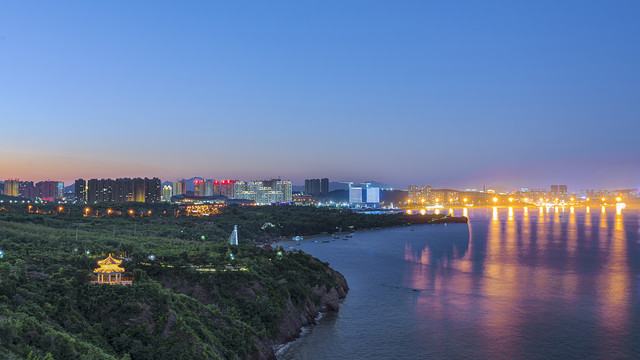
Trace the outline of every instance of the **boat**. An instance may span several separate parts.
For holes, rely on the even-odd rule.
[[[329,240],[323,240],[320,242],[324,243],[328,243],[331,241]]]
[[[335,239],[339,239],[340,237],[340,235],[338,234],[334,234],[333,237]]]
[[[291,239],[295,241],[299,241],[303,240],[303,236],[295,236]]]

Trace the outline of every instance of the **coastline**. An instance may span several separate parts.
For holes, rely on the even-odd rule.
[[[410,220],[420,219],[420,220],[424,219],[426,221],[420,221],[410,222],[403,224],[396,224],[388,226],[382,226],[356,229],[349,231],[343,231],[332,233],[319,233],[308,235],[303,235],[304,240],[326,237],[330,237],[334,235],[339,235],[341,236],[360,232],[373,231],[419,225],[421,225],[455,223],[468,223],[468,217],[462,216],[454,217],[450,216],[446,216],[436,218],[432,218],[427,222],[423,215],[408,215]],[[290,236],[273,238],[257,244],[255,244],[261,246],[269,244],[277,244],[281,242],[285,242],[296,241],[292,238],[297,235]],[[369,215],[373,217],[378,215]]]

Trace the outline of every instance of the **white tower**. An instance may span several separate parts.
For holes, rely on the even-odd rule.
[[[230,245],[238,245],[238,238],[237,229],[237,225],[234,225],[234,229],[229,238],[229,241]]]

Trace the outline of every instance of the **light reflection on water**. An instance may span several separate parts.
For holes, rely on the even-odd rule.
[[[580,207],[565,209],[540,207],[538,212],[519,208],[454,209],[456,215],[469,214],[469,225],[428,225],[379,231],[357,233],[352,241],[327,244],[305,242],[300,248],[329,263],[347,277],[351,290],[340,312],[312,329],[308,335],[278,357],[283,359],[428,358],[541,358],[640,358],[640,247],[638,243],[640,220],[637,208],[628,208],[618,213],[612,207],[596,213]]]

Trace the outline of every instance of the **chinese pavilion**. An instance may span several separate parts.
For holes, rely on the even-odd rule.
[[[122,260],[118,260],[114,258],[110,255],[105,259],[97,262],[100,267],[95,269],[94,272],[97,276],[97,281],[94,282],[99,284],[122,285],[131,285],[132,283],[131,279],[123,280],[122,275],[125,271],[125,269],[119,266],[122,262]]]

